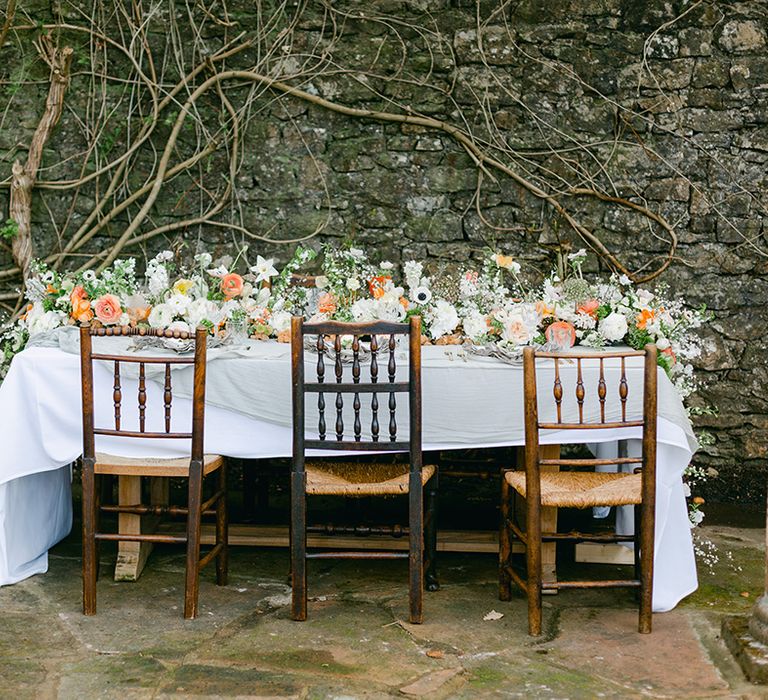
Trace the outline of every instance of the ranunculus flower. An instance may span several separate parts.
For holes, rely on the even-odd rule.
[[[106,294],[95,301],[94,306],[95,317],[104,325],[110,325],[118,323],[123,312],[120,301],[115,295],[110,294]]]
[[[333,314],[336,309],[336,301],[332,294],[326,292],[319,297],[318,302],[318,312],[325,314]]]
[[[88,323],[93,317],[93,312],[87,294],[82,286],[78,284],[72,291],[70,295],[70,301],[72,306],[71,317],[78,323]]]
[[[585,314],[594,317],[597,311],[600,306],[600,302],[595,299],[590,299],[582,302],[577,308],[577,312]]]
[[[175,293],[186,296],[193,287],[194,287],[195,283],[193,280],[187,279],[179,279],[173,285],[172,289]]]
[[[549,325],[545,331],[545,335],[547,342],[561,349],[567,349],[575,345],[576,337],[574,325],[564,321],[558,321]]]
[[[526,344],[530,340],[530,335],[521,314],[517,313],[502,314],[502,340],[518,345]]]
[[[228,298],[232,298],[240,295],[243,289],[244,282],[243,279],[239,274],[233,272],[225,274],[222,278],[220,287],[223,294]]]
[[[625,316],[617,312],[613,312],[599,322],[598,330],[607,341],[612,342],[618,342],[624,338],[628,330],[628,324]]]
[[[372,278],[369,283],[369,290],[371,294],[375,299],[379,299],[385,294],[387,282],[391,280],[391,277],[386,275],[379,275]]]
[[[656,314],[654,310],[648,309],[643,309],[637,316],[636,320],[636,324],[638,329],[645,329],[649,322],[652,322],[655,318]]]

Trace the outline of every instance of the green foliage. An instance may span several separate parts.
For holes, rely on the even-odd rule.
[[[15,238],[18,233],[19,227],[17,222],[12,219],[7,219],[4,225],[0,229],[0,235],[4,240],[9,241]]]

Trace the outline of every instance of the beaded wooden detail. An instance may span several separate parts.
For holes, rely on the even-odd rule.
[[[555,408],[555,422],[539,422],[538,427],[542,429],[562,429],[635,427],[644,425],[642,420],[627,420],[627,407],[630,389],[627,371],[627,358],[642,358],[647,354],[643,351],[624,351],[582,354],[570,353],[566,354],[531,351],[535,360],[546,359],[552,360],[554,367],[554,376],[551,393]],[[610,359],[619,359],[619,373],[617,397],[620,408],[621,419],[610,422],[606,421],[606,407],[611,398],[608,391],[605,362]],[[575,366],[575,378],[572,395],[575,401],[577,421],[567,422],[563,420],[563,404],[565,393],[562,378],[563,367],[565,363]],[[585,416],[585,407],[588,394],[585,382],[585,374],[588,369],[597,369],[598,376],[596,393],[600,416],[598,421],[588,420]]]
[[[193,402],[197,401],[197,394],[200,393],[200,400],[204,402],[204,388],[207,330],[200,328],[193,334],[182,331],[167,331],[158,329],[119,327],[96,327],[83,326],[80,330],[82,380],[84,402],[83,407],[85,424],[94,435],[157,438],[192,439],[194,430],[175,432],[171,429],[173,398],[172,369],[174,365],[195,367],[195,396]],[[140,355],[132,353],[113,354],[93,351],[92,337],[106,338],[119,336],[141,336],[194,341],[194,353],[190,356],[167,357]],[[95,426],[93,403],[93,362],[110,362],[112,377],[112,398],[114,419],[112,427]],[[148,415],[152,409],[148,405],[147,366],[162,365],[163,430],[147,431]],[[122,372],[125,365],[136,366],[137,387],[134,404],[138,421],[138,430],[125,430],[124,409],[126,395]]]

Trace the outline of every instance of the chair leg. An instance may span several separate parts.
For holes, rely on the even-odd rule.
[[[200,548],[201,514],[202,496],[202,463],[191,463],[188,484],[187,544],[184,619],[193,619],[197,616],[198,608]]]
[[[294,621],[303,621],[307,619],[306,540],[306,473],[291,471],[291,524],[290,528],[292,605],[291,616]]]
[[[537,636],[541,635],[542,621],[542,589],[541,534],[540,503],[536,500],[526,499],[526,545],[527,585],[528,619],[529,636]]]
[[[217,480],[218,490],[223,493],[217,502],[216,509],[216,545],[221,544],[222,547],[216,559],[216,577],[217,585],[222,586],[226,586],[228,581],[228,522],[227,499],[227,469],[228,465],[226,459],[219,469]]]
[[[437,541],[438,489],[439,485],[437,470],[426,485],[426,519],[425,542],[426,557],[425,572],[426,590],[431,591],[437,591],[440,587],[437,572]]]
[[[653,502],[649,503],[644,501],[641,507],[640,530],[640,600],[639,623],[638,629],[640,633],[652,633],[652,607],[653,583],[655,515]]]
[[[424,534],[423,491],[420,472],[411,470],[410,475],[409,500],[409,603],[409,619],[411,624],[421,624],[423,620],[424,555]]]
[[[511,598],[511,579],[507,571],[507,567],[511,565],[511,545],[510,530],[508,525],[508,521],[510,516],[510,488],[502,471],[501,480],[499,546],[499,600],[508,602]]]
[[[92,461],[82,460],[82,499],[83,517],[82,550],[83,602],[83,614],[93,616],[96,612],[96,589],[97,563],[95,534],[96,522],[96,500],[94,466]]]

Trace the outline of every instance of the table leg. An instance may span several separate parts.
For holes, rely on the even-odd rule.
[[[118,543],[118,553],[114,577],[114,581],[137,581],[142,571],[153,546],[146,542],[124,542]],[[160,518],[121,513],[118,517],[118,529],[121,534],[131,534],[150,533],[156,531]],[[141,503],[141,476],[118,476],[118,504],[123,505],[135,505]],[[150,502],[154,505],[163,505],[168,503],[169,491],[169,482],[167,478],[153,477],[150,481]]]
[[[542,543],[542,574],[544,582],[553,582],[557,580],[556,556],[556,542]],[[557,532],[557,507],[542,507],[541,511],[542,527],[542,532]],[[556,459],[560,457],[560,445],[541,445],[540,450],[540,459]],[[524,464],[524,447],[518,447],[517,463],[519,470]],[[558,466],[541,466],[541,471],[558,471]],[[515,493],[520,508],[524,508],[524,501]],[[547,590],[546,594],[555,594],[557,590]],[[518,513],[524,512],[518,509]]]
[[[542,556],[543,582],[557,582],[556,543],[552,542],[542,544]],[[543,507],[541,511],[542,515],[542,532],[557,532],[558,510],[554,507]],[[540,459],[558,459],[560,456],[560,445],[545,445],[540,447]],[[560,469],[555,465],[546,465],[541,467],[541,471],[557,471]]]

